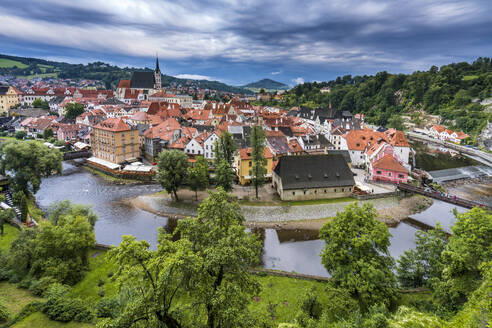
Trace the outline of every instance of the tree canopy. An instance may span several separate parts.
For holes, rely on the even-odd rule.
[[[80,103],[75,102],[71,102],[71,103],[66,104],[65,109],[65,117],[69,118],[70,119],[75,119],[75,118],[83,113],[84,113],[84,105]]]
[[[184,152],[176,150],[163,150],[158,156],[158,171],[157,178],[162,187],[169,193],[173,195],[176,200],[178,200],[177,189],[185,182],[188,164],[188,157]]]
[[[214,147],[214,162],[217,167],[222,160],[228,161],[229,165],[232,165],[234,158],[234,154],[237,148],[237,146],[233,138],[232,134],[225,130],[215,142]]]
[[[31,189],[34,194],[38,191],[41,183],[41,178],[55,173],[61,173],[62,169],[62,155],[58,149],[51,149],[38,142],[34,141],[21,142],[9,140],[0,145],[0,173],[5,174],[7,171],[12,172],[13,176],[14,189],[22,191],[27,194]]]
[[[198,156],[193,166],[188,167],[187,177],[188,183],[191,190],[195,191],[195,197],[198,201],[197,191],[207,188],[209,181],[209,174],[208,163],[206,159],[202,156]]]
[[[249,174],[251,177],[251,181],[255,188],[256,195],[256,199],[258,199],[258,188],[264,184],[266,180],[266,175],[267,171],[266,167],[267,161],[264,155],[265,147],[265,133],[260,125],[253,125],[251,132],[251,153],[252,167],[249,172]]]
[[[386,225],[376,219],[376,212],[371,204],[367,203],[361,206],[354,204],[348,205],[343,212],[338,212],[334,219],[326,223],[320,231],[320,238],[325,240],[326,244],[321,254],[323,264],[332,277],[336,286],[346,289],[360,304],[363,309],[367,309],[374,304],[380,304],[390,305],[396,295],[396,279],[392,270],[394,262],[393,258],[389,255],[390,234]]]

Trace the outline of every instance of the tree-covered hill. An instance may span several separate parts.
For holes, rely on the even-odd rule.
[[[356,113],[365,113],[369,123],[381,125],[387,124],[391,116],[406,113],[411,114],[421,110],[431,114],[441,115],[447,124],[470,134],[476,135],[492,117],[478,101],[492,96],[492,58],[479,58],[472,63],[463,62],[450,64],[440,67],[433,66],[427,71],[417,71],[411,74],[390,74],[384,71],[372,76],[355,76],[347,75],[328,82],[321,82],[305,83],[297,86],[284,94],[281,105],[288,107],[302,105],[313,107],[327,107],[331,103],[334,107]],[[327,86],[331,87],[331,93],[321,93],[320,89]]]
[[[264,89],[267,90],[288,90],[289,86],[283,83],[275,81],[271,79],[262,79],[262,80],[244,85],[243,88],[254,90]]]
[[[21,57],[0,54],[0,75],[12,75],[18,77],[54,77],[76,79],[85,79],[98,80],[103,81],[107,89],[116,87],[120,79],[130,79],[132,72],[138,70],[152,70],[149,68],[138,68],[128,67],[122,68],[102,62],[97,62],[85,64],[73,64],[62,62],[50,61],[41,59]],[[163,75],[162,81],[164,86],[168,86],[173,84],[180,85],[192,85],[201,89],[207,89],[225,92],[241,93],[250,92],[239,87],[234,87],[218,81],[182,79],[167,75]]]

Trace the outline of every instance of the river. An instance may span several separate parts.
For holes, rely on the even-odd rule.
[[[157,228],[168,226],[168,218],[152,214],[129,205],[123,200],[137,196],[155,193],[161,190],[160,186],[153,184],[126,185],[114,184],[92,174],[83,168],[64,162],[63,167],[63,175],[43,179],[40,189],[36,195],[37,204],[45,211],[54,202],[68,199],[75,203],[90,205],[98,216],[98,220],[95,227],[96,240],[100,244],[117,245],[121,240],[122,235],[133,235],[140,240],[147,240],[154,248],[157,242]],[[262,260],[264,268],[269,268],[315,275],[328,276],[321,263],[319,255],[323,247],[324,241],[319,240],[315,231],[291,231],[267,229],[264,232],[264,244]],[[414,234],[417,228],[403,222],[396,227],[390,228],[391,238],[390,254],[395,257],[399,257],[403,251],[414,247]],[[446,203],[442,206],[437,202],[415,219],[426,220],[431,223],[438,218],[449,226],[451,218],[444,222],[442,213],[451,213],[452,206]]]

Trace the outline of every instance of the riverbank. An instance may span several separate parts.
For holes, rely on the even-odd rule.
[[[139,180],[125,179],[112,176],[101,171],[90,167],[85,165],[83,167],[84,169],[92,174],[102,178],[107,181],[116,184],[124,185],[135,184],[148,184],[149,182]]]
[[[245,224],[247,228],[282,229],[293,230],[297,229],[314,230],[319,230],[323,225],[334,217],[338,211],[343,211],[346,206],[357,201],[352,199],[346,199],[338,201],[325,203],[287,206],[283,205],[245,205],[241,204],[241,209],[246,221]],[[419,195],[414,195],[410,197],[400,198],[393,197],[359,202],[362,203],[371,202],[377,211],[378,218],[389,226],[395,226],[401,221],[413,214],[423,211],[433,204],[433,200]],[[173,202],[171,195],[160,193],[146,195],[124,200],[127,204],[150,213],[172,219],[181,219],[185,217],[197,215],[197,204],[186,202]]]

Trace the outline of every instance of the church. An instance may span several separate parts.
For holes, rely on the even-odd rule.
[[[154,71],[134,71],[130,80],[120,80],[119,84],[116,90],[116,94],[117,98],[123,101],[140,100],[147,100],[149,96],[161,91],[162,87],[161,76],[161,72],[159,66],[159,61],[156,57],[156,65]]]

